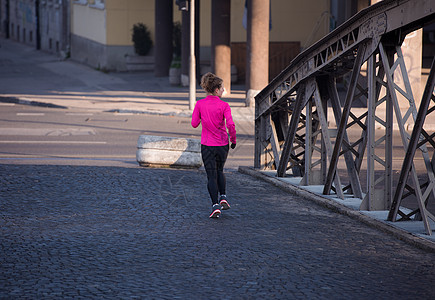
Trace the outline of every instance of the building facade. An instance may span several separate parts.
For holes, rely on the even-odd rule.
[[[126,61],[125,57],[135,55],[131,38],[133,25],[137,23],[144,23],[148,28],[154,41],[155,23],[155,0],[0,0],[0,35],[30,45],[42,50],[66,56],[70,55],[72,59],[89,65],[96,68],[120,71],[126,70]],[[314,42],[330,31],[330,0],[307,0],[302,4],[297,0],[271,0],[271,19],[270,42],[298,42],[302,48]],[[211,48],[211,0],[200,0],[199,40],[201,57],[197,59],[205,63],[210,62]],[[231,43],[246,43],[246,29],[244,23],[246,16],[245,4],[246,0],[231,0]],[[181,12],[175,4],[173,10],[173,22],[182,21]]]
[[[68,57],[70,50],[69,31],[70,33],[70,4],[68,0],[22,0],[18,1],[10,0],[0,0],[0,32],[3,36],[48,52],[55,53],[63,57]]]
[[[114,0],[98,1],[98,6],[85,0],[78,0],[71,3],[71,58],[104,69],[121,71],[126,70],[126,61],[125,57],[135,55],[133,50],[131,37],[133,25],[137,23],[144,23],[151,32],[152,39],[155,40],[155,0]],[[275,42],[299,42],[300,46],[305,47],[314,42],[329,32],[329,0],[320,1],[316,0],[307,0],[303,7],[297,4],[298,0],[271,0],[271,18],[270,41]],[[211,0],[204,0],[199,2],[199,43],[201,56],[197,60],[209,65],[211,54]],[[243,21],[246,17],[245,0],[231,0],[231,43],[246,43],[246,30]],[[182,22],[182,13],[175,4],[172,13],[174,22]],[[149,55],[153,56],[153,50]]]
[[[67,57],[95,68],[111,71],[126,71],[127,57],[135,56],[132,39],[132,29],[134,24],[141,23],[145,24],[151,32],[151,39],[155,41],[155,4],[157,0],[0,0],[0,35],[26,44],[42,50],[57,54],[61,57]],[[295,55],[285,51],[285,44],[291,44],[298,49],[295,54],[314,43],[361,9],[370,5],[373,0],[306,0],[302,2],[298,0],[270,0],[270,22],[269,39],[271,47],[269,55],[275,71],[270,71],[269,80],[289,63],[281,57],[290,59]],[[246,57],[246,43],[247,39],[246,22],[246,4],[248,0],[231,0],[230,9],[230,39],[232,53],[231,64],[239,67],[239,77],[243,79],[243,61]],[[199,18],[197,27],[199,40],[199,56],[196,60],[202,65],[209,67],[212,54],[212,0],[196,0],[199,4]],[[182,21],[182,13],[174,3],[171,14],[174,22]],[[428,32],[425,36],[432,37],[434,32]],[[154,51],[150,50],[150,57],[154,57]],[[423,54],[427,50],[430,45],[423,48]]]

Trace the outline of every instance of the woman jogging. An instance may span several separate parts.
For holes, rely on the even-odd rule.
[[[196,129],[201,122],[202,127],[201,138],[201,150],[202,158],[207,175],[208,182],[207,186],[212,202],[212,212],[209,218],[216,218],[220,216],[221,210],[225,210],[230,208],[226,195],[226,181],[223,169],[228,155],[229,147],[228,134],[229,133],[231,144],[231,148],[234,149],[236,145],[236,134],[235,125],[232,119],[230,106],[220,98],[224,92],[223,80],[214,74],[208,73],[201,78],[201,87],[205,90],[207,94],[206,98],[202,99],[197,102],[192,115],[191,125]],[[225,122],[228,129],[228,133],[225,127]]]

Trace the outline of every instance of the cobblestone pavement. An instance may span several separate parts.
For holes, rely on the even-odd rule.
[[[298,198],[266,183],[236,172],[227,172],[228,194],[232,208],[216,220],[209,219],[210,204],[206,188],[206,180],[204,171],[187,170],[76,166],[0,165],[0,226],[1,236],[0,277],[0,298],[20,299],[83,298],[117,299],[128,298],[169,299],[183,298],[192,299],[435,299],[435,254],[422,251],[382,232]]]

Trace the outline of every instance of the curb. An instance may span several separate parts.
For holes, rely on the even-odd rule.
[[[31,100],[27,100],[13,97],[4,97],[0,96],[0,103],[11,103],[32,106],[44,107],[49,108],[70,109],[71,107],[59,105],[47,102],[40,102]],[[138,110],[118,109],[111,109],[109,110],[102,110],[103,112],[114,113],[118,113],[123,114],[121,113],[138,114],[144,114],[164,116],[192,117],[190,112],[186,113],[182,112],[158,112]]]
[[[394,226],[369,217],[358,211],[349,208],[332,200],[302,189],[296,186],[281,181],[273,177],[264,174],[250,167],[239,167],[238,171],[243,174],[245,174],[272,184],[290,193],[304,198],[333,211],[353,218],[371,227],[375,228],[391,235],[411,245],[431,253],[435,253],[435,244],[423,238],[413,235],[410,233]]]
[[[159,112],[146,110],[122,109],[101,109],[101,112],[113,113],[126,114],[143,114],[161,116],[178,117],[187,118],[191,118],[193,112],[189,110],[176,110]],[[14,97],[4,97],[0,96],[0,103],[11,103],[25,105],[42,107],[51,108],[68,109],[72,109],[72,107],[54,104],[49,102],[41,102],[30,100],[22,99]],[[246,115],[242,114],[238,114],[237,112],[233,112],[233,118],[243,119]],[[92,110],[96,110],[93,107]],[[252,121],[254,118],[252,115]],[[80,107],[85,109],[85,107]]]
[[[1,97],[0,95],[0,102],[7,103],[12,103],[26,105],[44,107],[53,108],[68,109],[68,107],[54,104],[50,103],[34,101],[30,100],[21,99],[13,97]]]
[[[192,116],[192,112],[189,111],[185,112],[182,111],[180,112],[173,111],[169,112],[158,112],[142,110],[138,110],[118,109],[110,109],[112,110],[107,110],[104,112],[114,113],[118,113],[123,114],[121,113],[138,114],[145,114],[163,116],[169,116],[184,117],[189,118]]]

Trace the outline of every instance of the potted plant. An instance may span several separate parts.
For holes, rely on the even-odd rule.
[[[142,23],[138,23],[133,26],[133,29],[132,40],[134,44],[135,52],[140,56],[144,56],[148,54],[153,44],[151,37],[151,35],[147,27],[147,26]]]
[[[180,57],[174,57],[171,63],[169,71],[169,81],[171,85],[180,85],[181,81],[181,61]]]
[[[173,26],[173,58],[170,66],[169,73],[169,81],[171,85],[180,85],[181,81],[181,23],[179,22],[175,22]]]

